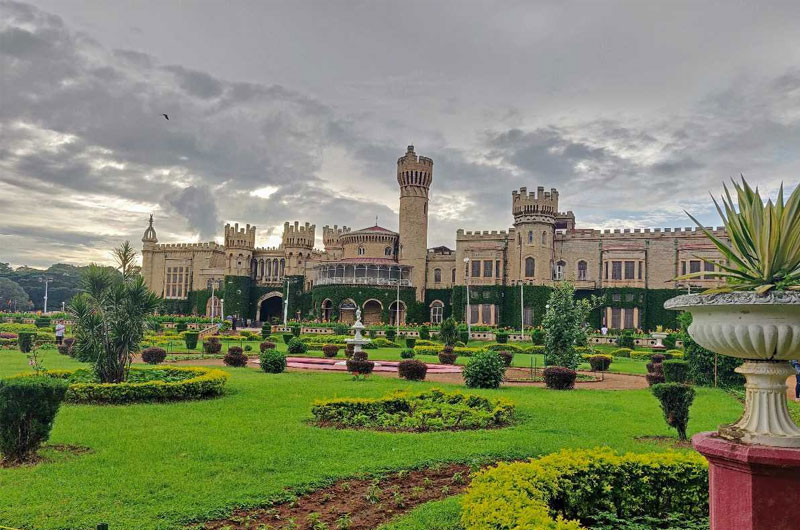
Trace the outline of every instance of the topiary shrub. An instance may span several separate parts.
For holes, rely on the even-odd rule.
[[[573,389],[577,375],[576,371],[565,367],[555,366],[551,366],[544,369],[543,376],[547,388],[559,390],[569,390]]]
[[[159,364],[165,360],[167,353],[163,348],[155,347],[149,347],[142,351],[141,356],[143,361],[148,364],[154,365]]]
[[[652,355],[651,354],[650,358],[652,362],[658,364],[663,363],[666,358],[666,356],[660,353],[657,353]]]
[[[468,343],[470,339],[469,331],[467,330],[461,330],[463,331],[459,331],[459,341],[464,345],[468,344]]]
[[[691,386],[678,383],[663,383],[652,385],[651,391],[659,401],[666,421],[669,425],[677,430],[680,441],[687,441],[687,436],[686,429],[689,419],[689,410],[695,396],[695,391]]]
[[[611,356],[605,355],[592,355],[589,359],[590,368],[594,371],[607,371],[612,363],[613,359]]]
[[[260,352],[265,352],[263,351],[269,350],[276,349],[276,344],[273,342],[269,341],[265,341],[260,344]]]
[[[246,344],[244,347],[244,351],[247,352],[251,352],[252,350],[252,346],[250,344]]]
[[[632,330],[625,330],[617,339],[617,345],[621,348],[635,349],[635,339]]]
[[[655,354],[651,356],[651,362],[647,363],[648,374],[646,376],[646,380],[651,387],[654,385],[664,383],[665,381],[663,370],[663,366],[664,356],[659,354]]]
[[[535,328],[537,329],[532,330],[531,335],[531,339],[533,344],[538,346],[544,345],[545,333],[543,329]]]
[[[438,354],[438,359],[441,364],[446,364],[450,365],[455,364],[458,354],[454,352],[453,347],[451,346],[445,346]]]
[[[400,361],[398,368],[398,373],[400,378],[413,381],[421,381],[425,379],[427,372],[427,367],[426,363],[412,359]]]
[[[176,326],[176,331],[179,333],[187,331],[188,327],[187,323],[183,322],[179,322]]]
[[[514,356],[513,352],[503,350],[495,352],[497,353],[497,354],[501,359],[504,363],[506,367],[510,367],[513,360],[513,356]]]
[[[267,373],[281,373],[285,370],[287,365],[286,356],[282,353],[274,349],[268,349],[261,352],[259,359],[261,369]]]
[[[466,386],[472,388],[498,388],[503,379],[506,369],[506,365],[497,353],[489,351],[484,351],[478,353],[470,359],[467,365],[463,370],[462,373]]]
[[[266,322],[262,324],[261,331],[261,335],[262,339],[267,339],[271,334],[271,326],[267,323]]]
[[[211,355],[221,353],[222,345],[218,337],[212,337],[214,336],[204,339],[203,346],[204,352]]]
[[[295,354],[302,354],[307,353],[308,347],[303,341],[296,337],[293,337],[287,344],[287,349],[288,353]]]
[[[354,352],[355,345],[348,342],[345,346],[345,355],[347,358],[351,358],[353,356]]]
[[[401,351],[400,355],[402,359],[413,359],[415,356],[415,352],[414,350],[410,348],[406,348]]]
[[[407,337],[405,340],[406,347],[412,349],[413,349],[416,344],[417,340],[416,338],[411,337]]]
[[[301,333],[301,326],[297,325],[292,325],[291,327],[290,325],[291,334],[295,337],[299,337]]]
[[[223,359],[224,364],[228,366],[235,367],[243,367],[247,366],[248,361],[248,357],[244,354],[242,348],[237,346],[231,346],[226,354]]]
[[[430,340],[430,331],[428,327],[429,326],[424,325],[419,327],[419,339],[424,340]]]
[[[368,360],[368,354],[363,351],[358,352],[354,352],[351,357],[346,362],[347,371],[351,373],[356,377],[360,375],[365,376],[371,374],[374,368],[374,362]]]
[[[184,339],[186,348],[190,350],[195,349],[197,345],[199,333],[196,331],[186,331],[184,334]]]
[[[334,344],[325,344],[322,348],[323,353],[325,357],[331,358],[337,356],[339,350],[339,346]]]
[[[18,335],[18,346],[21,352],[25,353],[29,353],[33,347],[36,332],[20,331]]]
[[[438,339],[447,346],[452,346],[459,339],[459,335],[456,321],[451,316],[441,323]]]
[[[667,350],[671,350],[675,348],[678,337],[677,333],[668,333],[667,336],[662,339],[662,344]]]
[[[672,359],[670,360],[665,360],[662,364],[665,382],[670,383],[689,383],[689,364],[685,361],[677,359]]]
[[[508,333],[499,331],[495,333],[495,339],[498,344],[506,344],[508,341]]]
[[[59,353],[63,355],[71,356],[75,356],[75,348],[76,338],[64,338],[62,344],[57,347]]]
[[[388,340],[392,342],[394,342],[395,338],[396,338],[397,334],[395,329],[390,329],[386,330],[385,335]]]
[[[619,348],[617,349],[612,351],[611,354],[614,357],[630,358],[632,353],[632,350],[628,348]]]
[[[69,386],[67,381],[48,377],[18,377],[7,379],[0,379],[0,454],[4,462],[11,464],[19,464],[31,459],[41,445],[48,439],[56,415]]]
[[[284,333],[283,335],[282,333],[282,338],[284,342],[284,343],[288,345],[291,340],[295,338],[295,336],[291,333]]]

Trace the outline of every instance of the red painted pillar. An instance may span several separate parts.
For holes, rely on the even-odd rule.
[[[692,444],[709,462],[711,530],[800,530],[800,449],[794,449],[742,444],[719,438],[716,433],[706,432],[693,437]]]

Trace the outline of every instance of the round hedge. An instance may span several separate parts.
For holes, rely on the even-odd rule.
[[[402,361],[398,365],[398,373],[400,378],[413,381],[421,381],[425,379],[427,372],[427,366],[424,362],[413,359],[407,359]]]
[[[169,368],[157,367],[131,367],[131,372],[138,372],[146,378],[153,377],[153,379],[142,382],[108,383],[84,382],[70,382],[64,401],[72,403],[111,404],[126,404],[146,402],[162,402],[212,398],[222,394],[229,375],[225,372],[218,369],[199,367],[174,367]],[[49,377],[70,380],[76,377],[78,370],[50,370],[43,373]],[[155,379],[163,373],[163,379],[181,379],[169,381]]]
[[[672,526],[698,528],[703,522],[708,528],[708,473],[706,460],[697,453],[666,453],[617,455],[608,448],[588,450],[565,450],[526,462],[503,463],[476,473],[462,501],[461,524],[465,530],[509,530],[523,528],[558,530],[578,530],[594,527],[601,517],[610,513],[619,521],[636,522],[646,519],[666,520],[677,515],[687,524]]]
[[[268,349],[260,354],[260,366],[263,371],[267,373],[281,373],[285,370],[287,365],[286,356],[282,353],[274,349]]]
[[[462,373],[466,386],[472,388],[498,388],[502,382],[506,369],[506,365],[500,355],[491,351],[485,351],[477,354],[469,360],[468,364],[463,368]]]

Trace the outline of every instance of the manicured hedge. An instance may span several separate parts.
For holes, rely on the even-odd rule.
[[[570,390],[574,388],[574,384],[577,377],[577,372],[566,367],[556,366],[549,366],[543,370],[543,376],[545,383],[548,388],[559,390]]]
[[[170,382],[157,380],[135,383],[103,383],[81,382],[71,383],[67,391],[65,401],[73,403],[121,404],[160,401],[170,401],[211,398],[222,394],[229,375],[220,369],[193,367],[175,367],[166,368],[131,367],[131,371],[152,371],[183,376],[185,379]],[[45,376],[69,380],[77,371],[61,370],[50,370],[45,372]]]
[[[423,346],[417,345],[413,348],[417,355],[438,355],[443,348],[441,345],[433,346]],[[458,355],[468,357],[484,350],[483,348],[467,347],[454,347],[452,351]]]
[[[36,335],[36,332],[21,331],[18,335],[18,345],[21,352],[25,353],[29,353],[33,347],[34,339]]]
[[[399,377],[408,380],[417,381],[421,381],[425,379],[427,372],[427,367],[426,363],[412,359],[408,359],[400,362],[398,366],[398,373]]]
[[[263,371],[269,373],[275,373],[275,374],[283,372],[286,368],[287,364],[286,357],[283,353],[273,349],[264,350],[260,355],[260,365]]]
[[[666,383],[687,383],[689,380],[689,364],[685,361],[678,359],[668,359],[663,362],[663,372]]]
[[[184,334],[184,339],[187,349],[191,350],[196,348],[198,340],[199,333],[196,331],[186,331]]]
[[[477,473],[462,500],[461,524],[467,530],[508,530],[527,529],[576,530],[592,526],[598,514],[611,511],[621,520],[643,516],[665,518],[671,514],[682,514],[687,518],[702,520],[708,516],[708,475],[706,459],[696,453],[627,454],[619,457],[609,449],[565,450],[528,462],[502,463]]]
[[[641,352],[634,352],[628,348],[619,348],[611,352],[612,357],[634,358],[637,358]],[[648,356],[649,359],[649,353]]]
[[[607,371],[612,363],[613,359],[611,356],[599,354],[597,355],[593,355],[589,357],[589,362],[590,366],[593,371]]]

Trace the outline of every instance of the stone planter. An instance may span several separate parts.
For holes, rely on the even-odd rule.
[[[691,312],[693,321],[687,332],[704,348],[717,353],[747,360],[736,371],[746,378],[746,402],[744,414],[736,424],[721,427],[718,435],[733,441],[779,447],[800,448],[800,429],[790,417],[787,409],[785,380],[795,371],[787,361],[800,358],[800,292],[780,291],[761,296],[751,292],[738,292],[708,295],[684,295],[668,300],[664,308]]]
[[[656,344],[651,347],[654,349],[666,349],[663,344],[663,340],[667,337],[667,333],[659,332],[654,332],[650,334],[652,338],[656,339]]]

